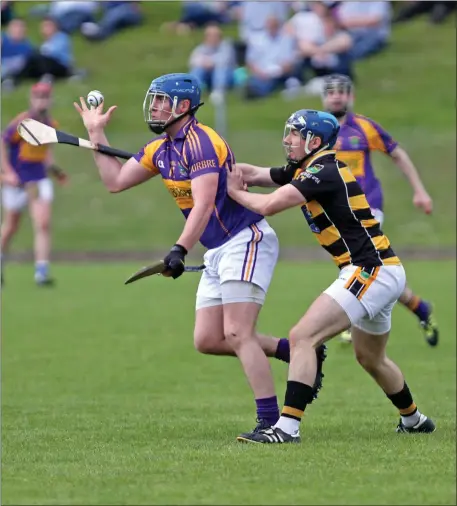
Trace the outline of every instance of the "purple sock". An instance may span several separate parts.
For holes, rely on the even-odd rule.
[[[276,395],[272,397],[260,399],[256,399],[257,414],[257,418],[264,420],[271,425],[275,425],[279,418],[279,408]]]
[[[276,358],[283,361],[287,363],[290,363],[290,348],[288,339],[284,338],[281,338],[278,343],[277,349],[275,353],[275,358]]]
[[[415,310],[414,313],[416,314],[420,321],[425,321],[428,319],[430,312],[430,308],[428,304],[422,300],[421,300],[418,306]]]

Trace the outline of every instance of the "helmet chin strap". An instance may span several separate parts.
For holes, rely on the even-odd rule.
[[[309,145],[311,142],[315,137],[310,131],[308,131],[307,136],[305,140],[305,144],[304,148],[305,156],[298,161],[296,163],[294,160],[294,164],[301,166],[305,160],[316,154],[321,151],[323,151],[328,148],[329,144],[323,145],[322,147],[322,145],[315,149],[314,150],[310,149]]]
[[[171,114],[174,118],[162,124],[152,125],[148,122],[149,129],[154,133],[159,135],[165,132],[165,130],[182,118],[188,115],[194,114],[204,103],[202,102],[196,106],[195,106],[188,111],[182,114],[176,114],[175,111],[177,104],[177,97],[175,97]]]

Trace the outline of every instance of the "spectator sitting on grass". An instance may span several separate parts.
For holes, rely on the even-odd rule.
[[[73,55],[71,39],[69,35],[59,30],[57,23],[51,18],[45,18],[41,23],[41,34],[45,40],[37,51],[28,56],[24,68],[14,77],[19,81],[27,79],[39,79],[48,74],[54,78],[65,78],[73,75]]]
[[[446,18],[456,9],[457,3],[456,1],[414,1],[402,2],[402,5],[399,11],[395,16],[393,22],[396,23],[402,22],[413,19],[417,16],[425,13],[429,13],[429,21],[434,24],[439,24],[445,21]]]
[[[377,53],[386,47],[389,41],[391,29],[391,9],[390,2],[386,1],[344,1],[338,3],[334,10],[341,27],[347,29],[353,40],[353,45],[350,55],[353,60],[361,59]]]
[[[6,33],[2,33],[1,38],[1,75],[2,81],[19,73],[25,66],[28,56],[34,52],[34,47],[27,37],[27,26],[24,20],[20,18],[15,18],[7,25]]]
[[[13,8],[12,6],[13,2],[9,0],[2,0],[1,3],[1,26],[7,26],[9,23],[14,17]]]
[[[190,72],[198,78],[203,88],[210,90],[223,90],[233,85],[234,59],[234,52],[233,47],[230,41],[223,38],[222,32],[220,28],[217,24],[209,24],[204,31],[204,41],[192,51],[189,62],[190,68]]]
[[[286,25],[287,31],[293,35],[296,40],[302,64],[302,69],[307,73],[312,72],[317,79],[313,79],[309,82],[305,91],[318,94],[320,93],[321,78],[326,75],[334,73],[346,75],[352,78],[352,67],[349,52],[353,44],[351,36],[345,31],[341,30],[330,9],[324,2],[318,1],[309,2],[310,11],[296,13]]]
[[[233,8],[241,2],[229,1],[213,1],[191,0],[182,2],[182,14],[180,20],[177,22],[166,23],[164,27],[172,30],[179,34],[184,34],[188,33],[195,28],[199,28],[211,23],[215,23],[220,25],[229,23],[232,19]]]
[[[105,40],[121,30],[126,28],[140,25],[143,21],[144,17],[140,7],[140,2],[136,1],[102,1],[98,3],[104,10],[102,17],[97,23],[91,22],[86,22],[81,25],[81,32],[87,39],[95,41]]]
[[[246,99],[258,98],[266,96],[285,83],[288,79],[293,77],[296,70],[297,63],[295,42],[293,38],[290,34],[286,33],[280,21],[277,17],[272,16],[267,19],[267,31],[249,38],[247,48],[246,61],[249,72],[249,76],[246,83]]]

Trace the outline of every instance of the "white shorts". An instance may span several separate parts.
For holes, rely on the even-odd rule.
[[[197,290],[196,309],[234,302],[255,302],[263,304],[277,262],[279,251],[279,243],[275,232],[270,226],[265,219],[244,229],[222,246],[208,250],[204,256],[205,267]],[[225,290],[221,286],[228,282],[237,282],[227,284]]]
[[[28,197],[27,192],[24,188],[7,185],[2,185],[2,203],[5,210],[10,211],[20,211],[28,204]],[[43,201],[52,202],[54,195],[53,181],[47,177],[36,182],[38,193],[38,198]]]
[[[366,332],[374,335],[383,334],[389,331],[391,327],[391,314],[394,306],[406,286],[406,274],[402,265],[383,266],[371,269],[358,267],[351,265],[342,269],[338,279],[324,292],[333,298],[347,314],[353,326],[357,327]]]
[[[371,208],[371,212],[373,216],[379,223],[381,228],[382,228],[384,220],[384,214],[382,210],[378,209]]]

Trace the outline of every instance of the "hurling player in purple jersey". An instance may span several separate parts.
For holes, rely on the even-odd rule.
[[[32,86],[30,93],[30,108],[13,119],[2,133],[1,144],[2,186],[2,203],[4,211],[1,232],[1,251],[4,255],[19,227],[24,207],[28,204],[33,224],[34,232],[35,280],[39,286],[49,286],[54,283],[49,273],[49,259],[51,244],[50,228],[53,196],[53,184],[49,176],[54,176],[60,184],[64,184],[67,180],[67,176],[60,168],[55,165],[52,152],[49,146],[33,146],[24,141],[17,132],[17,126],[24,118],[33,118],[56,128],[57,123],[51,118],[50,113],[52,94],[52,85],[48,82],[38,82]]]
[[[407,178],[413,191],[413,204],[427,214],[432,213],[433,203],[413,163],[406,152],[381,126],[371,119],[356,113],[352,111],[354,98],[352,81],[346,76],[335,74],[326,77],[324,85],[323,102],[325,109],[337,118],[341,127],[335,147],[338,159],[343,162],[350,168],[366,195],[374,216],[383,227],[383,197],[381,185],[375,174],[371,153],[375,151],[382,152],[389,156]],[[410,288],[406,287],[399,300],[406,308],[416,315],[424,332],[424,336],[430,347],[438,344],[439,332],[431,304],[413,293]],[[350,332],[344,332],[341,337],[343,341],[350,342]]]
[[[256,333],[256,322],[268,289],[278,257],[278,240],[274,231],[260,214],[248,210],[231,199],[227,193],[227,172],[235,163],[233,154],[227,143],[214,130],[198,121],[194,115],[200,106],[200,85],[191,74],[168,74],[153,80],[146,94],[144,105],[145,120],[151,130],[159,136],[148,143],[133,157],[122,165],[117,159],[93,152],[103,184],[112,193],[120,192],[159,176],[185,218],[185,225],[181,234],[164,260],[169,276],[176,278],[183,274],[186,254],[199,242],[207,249],[204,258],[205,268],[197,291],[194,343],[197,350],[206,354],[238,356],[256,399],[258,427],[268,426],[279,418],[279,410],[268,356],[289,362],[289,340],[262,336]],[[104,114],[102,105],[90,110],[82,97],[81,105],[75,104],[92,142],[108,144],[104,130],[117,106],[110,107]],[[316,391],[321,387],[316,380]]]

